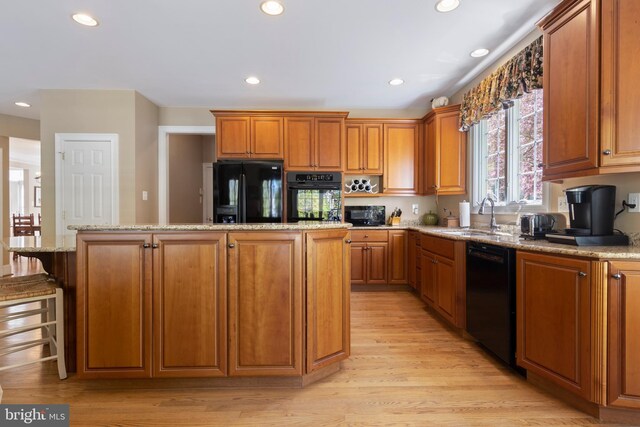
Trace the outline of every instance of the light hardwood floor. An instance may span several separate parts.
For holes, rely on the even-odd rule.
[[[72,375],[65,381],[58,380],[54,363],[37,364],[0,374],[0,384],[4,389],[3,403],[71,403],[71,425],[170,426],[180,425],[223,426],[240,425],[269,426],[291,425],[314,426],[339,425],[384,426],[398,425],[435,426],[559,426],[601,424],[596,420],[572,408],[528,384],[520,377],[495,362],[473,343],[462,339],[425,310],[417,297],[407,292],[353,292],[352,297],[352,356],[342,364],[342,371],[303,389],[210,387],[206,380],[80,381]]]

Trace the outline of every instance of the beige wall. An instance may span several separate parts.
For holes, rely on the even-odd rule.
[[[154,224],[158,222],[158,137],[159,108],[139,93],[135,93],[135,196],[135,222],[139,224]],[[142,197],[143,190],[147,192],[148,197],[146,201]]]
[[[193,108],[171,107],[159,107],[159,125],[164,126],[215,126],[215,119],[214,117],[208,108]]]
[[[196,135],[170,134],[169,139],[169,223],[202,223],[202,202],[200,193],[203,183],[202,169],[204,145],[203,136]]]
[[[211,163],[216,162],[216,154],[215,139],[215,135],[202,135],[202,161],[206,163]]]
[[[36,120],[0,114],[0,135],[10,137],[22,138],[36,140],[40,140],[40,122]]]

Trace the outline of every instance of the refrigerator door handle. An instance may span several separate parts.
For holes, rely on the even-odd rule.
[[[240,176],[240,190],[241,194],[240,205],[240,211],[239,213],[241,217],[241,223],[246,223],[247,218],[246,217],[247,192],[246,185],[246,177],[243,172]]]

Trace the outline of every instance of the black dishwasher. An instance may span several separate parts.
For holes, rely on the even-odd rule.
[[[516,323],[515,296],[515,250],[508,248],[475,242],[467,242],[467,249],[466,324],[467,332],[475,338],[484,347],[508,364],[515,367]]]

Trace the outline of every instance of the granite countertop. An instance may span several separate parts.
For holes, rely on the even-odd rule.
[[[3,246],[7,251],[19,253],[36,252],[73,252],[76,248],[76,238],[75,234],[66,234],[68,235],[56,236],[51,238],[38,236],[27,236],[11,237],[3,239]]]
[[[312,230],[335,229],[351,228],[351,223],[308,221],[288,224],[278,223],[244,224],[171,224],[165,225],[141,224],[135,225],[85,225],[69,226],[69,230],[86,231],[241,231],[264,230]]]

